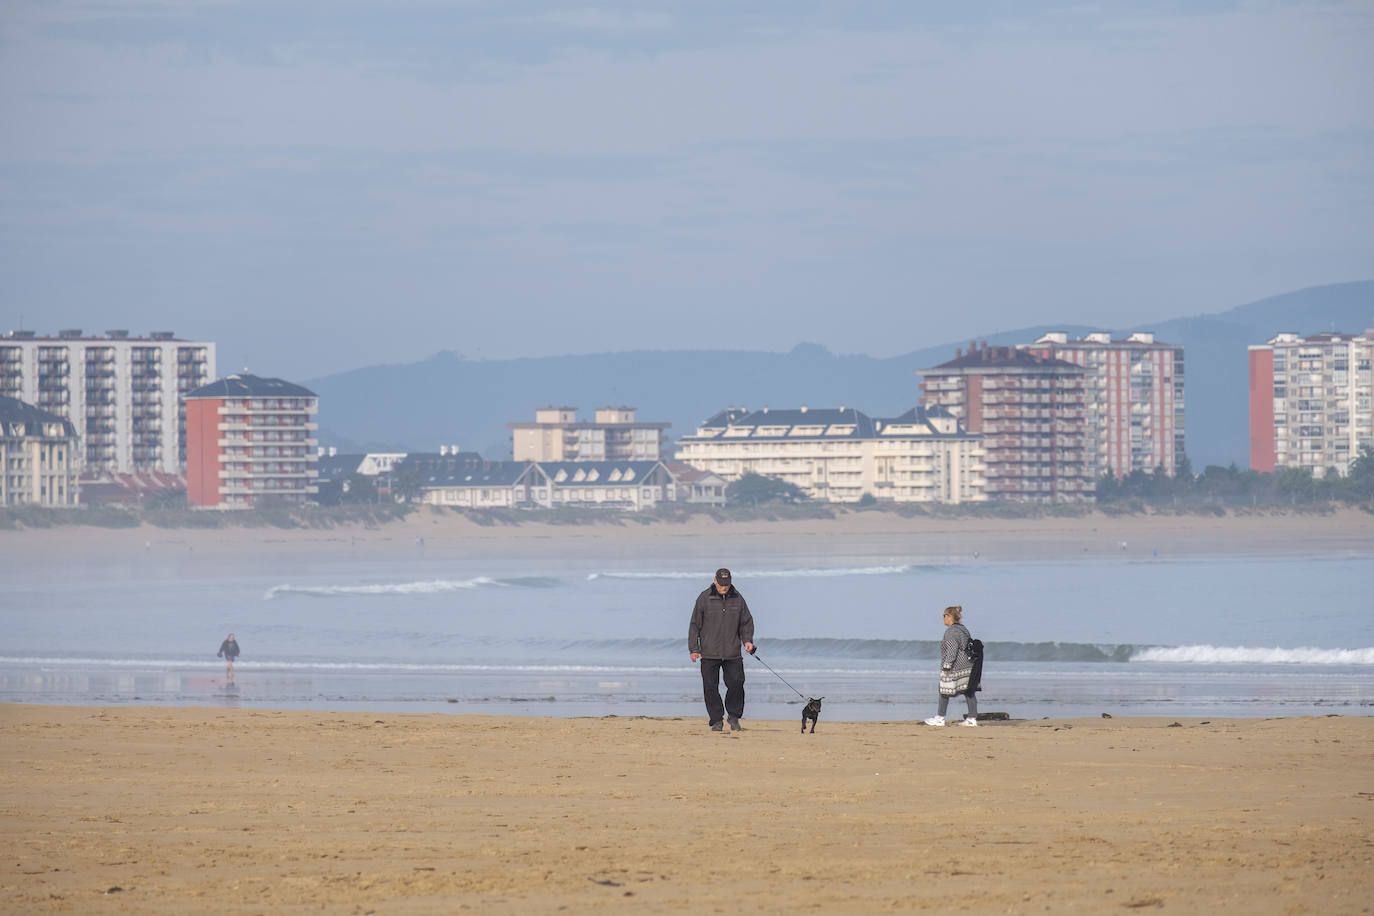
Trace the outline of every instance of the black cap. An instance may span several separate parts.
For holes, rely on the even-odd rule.
[[[718,585],[727,586],[731,584],[731,571],[727,568],[719,568],[715,574],[715,581]]]

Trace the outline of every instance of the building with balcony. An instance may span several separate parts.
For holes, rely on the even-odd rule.
[[[959,503],[985,500],[982,439],[962,429],[954,416],[943,408],[915,408],[895,418],[877,419],[851,408],[768,409],[727,408],[703,422],[694,434],[678,439],[675,459],[733,482],[751,472],[792,483],[813,499],[845,503],[859,502],[865,494],[895,502]]]
[[[1171,477],[1184,465],[1184,347],[1156,341],[1150,332],[1135,333],[1114,341],[1108,333],[1091,333],[1080,339],[1070,340],[1064,332],[1052,332],[1021,348],[1042,357],[1058,359],[1084,367],[1085,447],[1096,477],[1111,474],[1119,479],[1135,471],[1152,473],[1160,469]]]
[[[73,424],[63,417],[11,397],[0,396],[0,506],[32,505],[54,507],[76,506],[79,501],[78,472],[79,440]]]
[[[1063,360],[1039,356],[1024,349],[972,345],[968,353],[957,350],[955,359],[921,372],[922,403],[929,409],[941,407],[958,419],[969,433],[982,436],[985,491],[988,499],[1036,502],[1078,502],[1094,499],[1095,466],[1088,453],[1085,384],[1085,368]]]
[[[242,509],[302,504],[317,491],[317,396],[304,387],[278,379],[238,373],[193,390],[186,395],[187,439],[187,499],[195,508]]]
[[[1249,346],[1249,393],[1250,469],[1265,472],[1291,467],[1308,469],[1315,478],[1347,475],[1365,446],[1374,447],[1374,423],[1371,419],[1371,361],[1374,357],[1374,328],[1360,334],[1324,333],[1303,337],[1294,333],[1282,333],[1264,344]]]
[[[596,408],[592,422],[578,421],[576,407],[545,407],[537,409],[534,423],[510,423],[513,456],[516,461],[654,461],[661,459],[665,441],[664,432],[671,424],[664,422],[636,422],[636,408],[612,407]]]
[[[66,329],[53,336],[38,336],[34,331],[9,331],[0,341],[0,396],[15,397],[71,421],[82,444],[77,463],[81,472],[89,476],[146,471],[179,474],[187,461],[183,396],[215,377],[215,344],[177,339],[170,331],[151,332],[147,337],[131,337],[127,330],[109,330],[104,337],[85,337],[80,329]]]

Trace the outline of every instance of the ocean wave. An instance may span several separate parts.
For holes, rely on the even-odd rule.
[[[800,568],[753,570],[741,571],[735,574],[746,579],[771,578],[818,578],[852,576],[898,575],[910,572],[913,568],[911,564],[855,567]],[[588,573],[587,580],[592,581],[602,578],[632,580],[673,579],[686,579],[710,581],[713,571],[652,571],[638,572],[608,571]]]
[[[549,588],[557,585],[558,580],[550,577],[521,577],[502,579],[480,576],[472,578],[457,580],[440,579],[398,583],[380,583],[349,585],[301,586],[286,584],[274,586],[264,594],[264,600],[271,600],[279,596],[293,594],[317,597],[360,596],[398,596],[438,594],[470,590],[488,587],[510,587]]]
[[[1132,661],[1145,662],[1213,664],[1294,664],[1317,665],[1374,665],[1374,648],[1346,649],[1324,649],[1311,647],[1293,648],[1236,647],[1200,645],[1173,647],[1151,647],[1142,649],[1132,657]]]

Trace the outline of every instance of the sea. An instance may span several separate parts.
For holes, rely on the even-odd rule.
[[[1374,714],[1374,547],[1330,553],[1172,555],[1130,543],[1078,557],[951,555],[934,546],[915,554],[825,542],[685,553],[660,540],[562,552],[554,540],[535,550],[437,550],[420,539],[382,551],[342,538],[336,547],[303,554],[283,547],[228,554],[175,543],[131,542],[127,549],[0,561],[0,702],[100,706],[139,705],[578,717],[633,716],[704,718],[699,671],[688,657],[686,634],[691,607],[718,565],[729,565],[755,616],[758,652],[746,661],[747,718],[796,719],[807,697],[824,697],[823,719],[835,721],[915,721],[935,713],[941,610],[948,604],[963,605],[967,627],[987,645],[979,710],[1024,719],[1094,716],[1253,717]],[[243,649],[231,684],[215,651],[231,631]]]

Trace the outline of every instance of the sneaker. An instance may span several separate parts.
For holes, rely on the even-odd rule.
[[[976,727],[978,724],[976,717],[965,717],[959,725],[969,727]]]
[[[928,726],[940,727],[944,727],[946,723],[944,717],[938,715],[924,720],[924,724]]]
[[[723,723],[718,721],[710,724],[710,730],[717,732],[723,732]]]
[[[731,731],[741,731],[741,727],[738,717],[728,717],[728,721]]]

